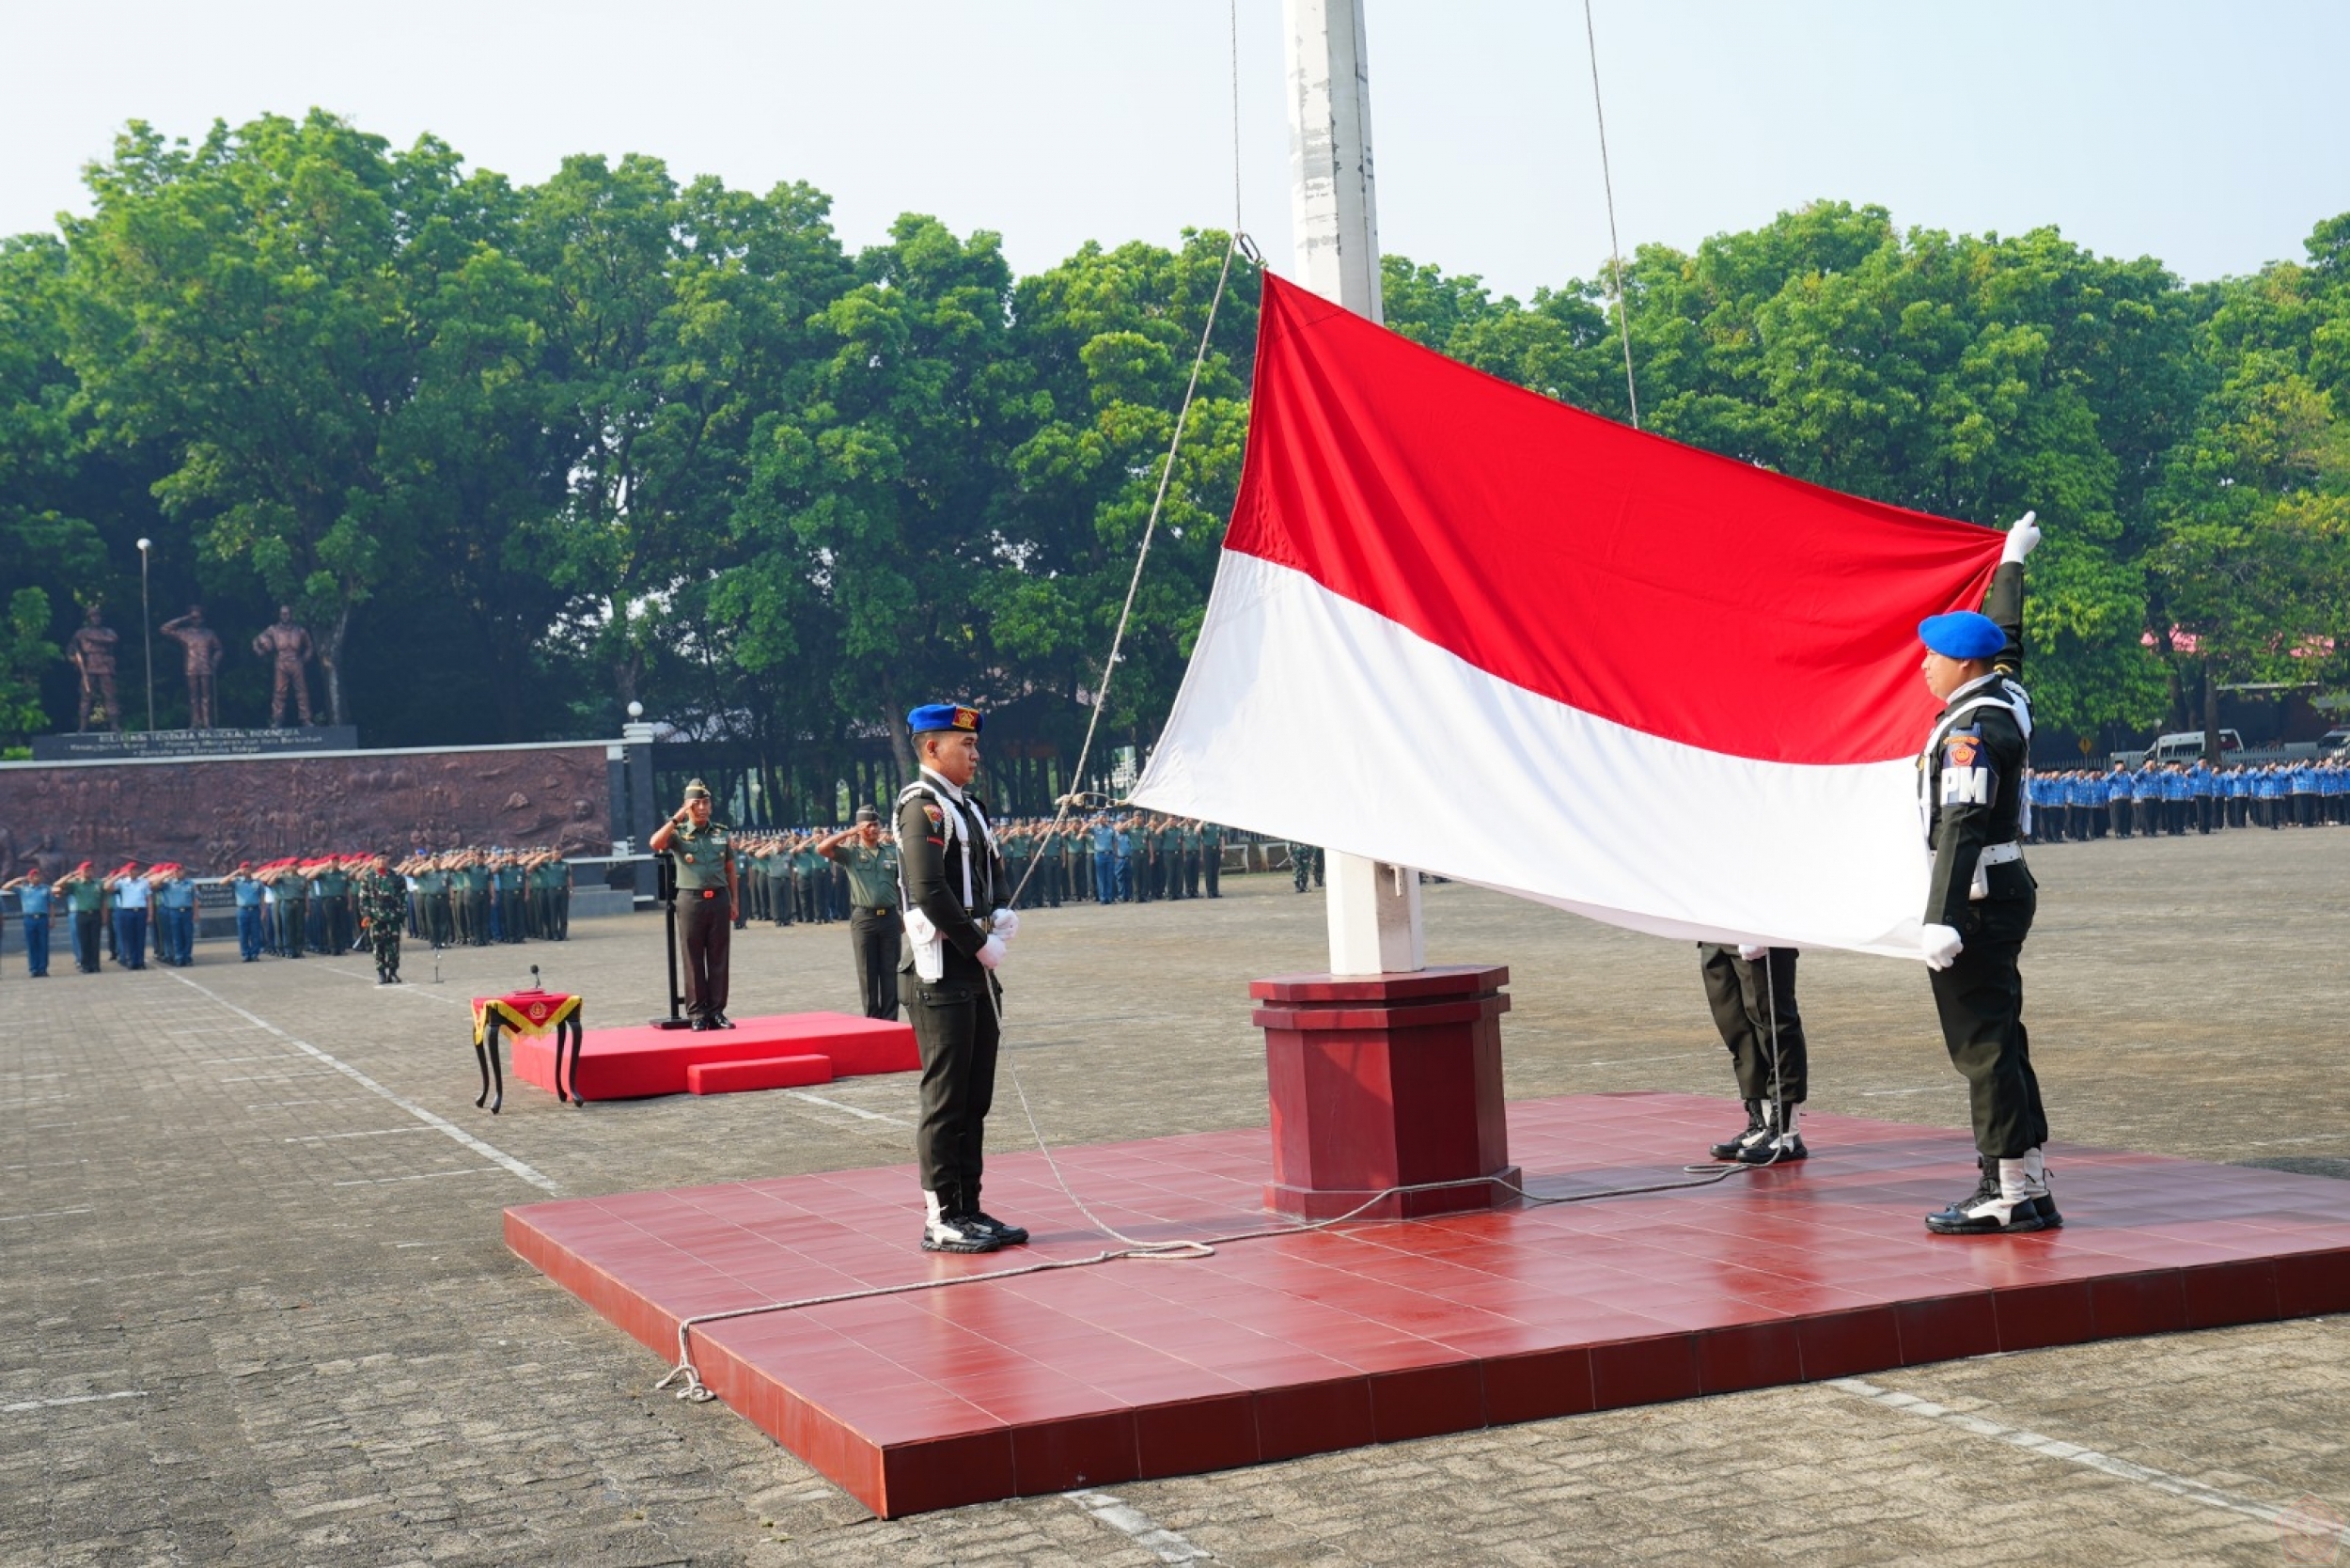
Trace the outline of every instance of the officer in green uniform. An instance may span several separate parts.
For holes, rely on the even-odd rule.
[[[1026,1230],[996,1220],[980,1208],[984,1121],[991,1105],[999,1036],[1000,988],[995,980],[1019,919],[1005,904],[1010,889],[981,800],[968,791],[979,768],[981,714],[965,705],[933,704],[913,709],[907,718],[922,771],[899,795],[897,815],[908,942],[898,982],[924,1064],[916,1148],[926,1209],[921,1247],[933,1252],[983,1253],[1027,1241]]]
[[[1220,899],[1220,884],[1222,828],[1215,823],[1203,823],[1199,829],[1201,852],[1202,877],[1206,898]]]
[[[724,1011],[728,998],[731,924],[739,902],[736,858],[727,825],[713,819],[710,791],[697,778],[685,786],[683,806],[655,831],[648,842],[653,853],[673,855],[682,921],[686,1010],[694,1030],[735,1027]]]
[[[1294,890],[1301,895],[1308,890],[1314,848],[1310,845],[1291,840],[1288,847],[1291,859]]]
[[[1920,813],[1934,859],[1920,943],[1950,1058],[1969,1084],[1972,1120],[1982,1176],[1974,1193],[1926,1217],[1929,1230],[1945,1235],[2044,1231],[2062,1224],[2047,1185],[2044,1146],[2049,1132],[2021,1015],[2020,951],[2036,914],[2036,884],[2024,862],[2018,839],[2031,725],[2029,697],[2015,678],[2022,660],[2023,561],[2040,536],[2029,511],[2010,531],[1982,614],[1966,610],[1930,618],[1919,625],[1925,682],[1945,706],[1919,760]]]
[[[379,984],[400,984],[399,973],[402,933],[406,917],[407,891],[404,879],[390,870],[390,856],[380,852],[357,880],[359,919],[376,964]]]
[[[321,949],[327,954],[341,954],[353,945],[348,920],[347,895],[350,889],[350,879],[339,861],[330,860],[321,867],[311,880],[310,896],[321,917]]]
[[[898,978],[902,931],[899,884],[899,855],[895,845],[885,842],[874,807],[859,807],[854,825],[817,842],[817,853],[844,869],[851,887],[851,934],[859,991],[867,1018],[895,1021],[901,1010]]]

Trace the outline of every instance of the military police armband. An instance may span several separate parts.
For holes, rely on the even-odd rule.
[[[1997,776],[1984,750],[1980,730],[1953,732],[1943,741],[1938,802],[1944,808],[1990,806],[1997,796]]]

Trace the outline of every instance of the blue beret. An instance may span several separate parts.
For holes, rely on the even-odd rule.
[[[964,731],[976,734],[981,730],[982,716],[976,709],[954,704],[928,704],[910,710],[907,718],[909,731],[915,735],[943,731]]]
[[[1955,660],[1978,660],[1993,658],[2006,647],[2007,635],[1999,624],[1986,616],[1973,611],[1957,611],[1927,618],[1919,623],[1919,635],[1926,647],[1933,651]]]

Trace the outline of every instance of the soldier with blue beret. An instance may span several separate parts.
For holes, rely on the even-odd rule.
[[[1972,1119],[1982,1176],[1974,1193],[1926,1217],[1928,1230],[1946,1235],[2048,1230],[2061,1224],[2046,1184],[2044,1150],[2048,1131],[2022,1018],[2018,960],[2036,911],[2036,886],[2018,842],[2031,721],[2029,698],[2020,683],[2023,559],[2040,539],[2030,512],[2010,529],[1982,612],[1962,611],[1929,618],[1919,625],[1925,683],[1945,706],[1919,758],[1919,805],[1933,864],[1920,943],[1950,1058],[1969,1083]]]

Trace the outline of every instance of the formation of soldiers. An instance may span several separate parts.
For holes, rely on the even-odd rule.
[[[2031,775],[2028,790],[2031,811],[2026,839],[2044,843],[2210,832],[2231,828],[2269,828],[2350,825],[2350,761],[2328,758],[2211,768],[2204,762],[2145,763],[2134,768],[2116,762],[2109,771],[2077,770]]]
[[[527,940],[567,941],[572,876],[570,865],[552,848],[523,850],[469,848],[407,856],[391,869],[405,880],[405,927],[407,934],[438,949],[450,947],[521,943]]]
[[[842,836],[844,829],[818,827],[777,831],[733,838],[741,895],[735,923],[738,930],[755,920],[778,926],[834,923],[851,918],[853,894],[845,868],[824,855],[820,847]],[[885,843],[894,843],[894,836],[884,835]]]
[[[392,860],[386,855],[290,856],[263,863],[243,862],[223,877],[199,879],[178,863],[127,864],[104,872],[86,861],[50,882],[38,865],[0,886],[15,897],[30,977],[47,977],[53,943],[67,947],[79,973],[97,973],[105,961],[132,971],[147,968],[150,949],[156,963],[182,967],[193,964],[201,880],[225,886],[236,911],[240,960],[371,951],[382,983],[398,983],[400,947],[403,935],[440,947],[568,938],[572,870],[556,851],[464,850]]]
[[[1217,823],[1148,813],[1103,811],[1082,818],[1073,814],[1061,819],[1018,819],[995,825],[995,837],[1011,886],[1021,890],[1014,908],[1058,907],[1064,902],[1129,903],[1219,897],[1224,829]]]

